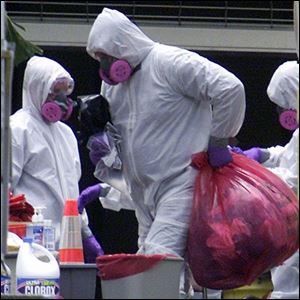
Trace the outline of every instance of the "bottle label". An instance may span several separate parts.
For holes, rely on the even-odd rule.
[[[44,227],[40,225],[31,224],[27,226],[26,236],[32,238],[34,243],[36,243],[40,245],[43,245],[43,233]]]
[[[11,282],[10,277],[1,275],[1,295],[9,295],[11,292]]]
[[[39,245],[43,245],[43,226],[39,225],[34,225],[33,228],[33,242],[39,244]]]
[[[26,278],[17,278],[17,294],[32,295],[36,295],[55,296],[59,296],[59,279],[46,279]]]
[[[55,229],[51,227],[45,227],[44,230],[44,246],[47,250],[51,251],[55,251]]]

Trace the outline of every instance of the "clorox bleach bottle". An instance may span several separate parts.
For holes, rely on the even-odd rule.
[[[35,295],[39,295],[55,297],[59,298],[59,283],[60,271],[58,263],[55,258],[47,249],[42,246],[32,242],[32,238],[25,237],[18,253],[16,265],[16,294]],[[43,255],[47,258],[48,262],[43,261],[36,257],[34,253],[38,253]]]

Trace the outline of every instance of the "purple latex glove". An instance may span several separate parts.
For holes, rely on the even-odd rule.
[[[83,240],[83,249],[84,253],[85,263],[96,263],[96,257],[99,256],[103,255],[104,253],[102,248],[94,236],[95,235],[92,235],[84,239]]]
[[[232,147],[231,149],[234,153],[241,154],[245,156],[258,162],[261,162],[262,160],[262,152],[260,148],[256,147],[251,148],[248,150],[243,151],[241,148],[237,147]]]
[[[262,153],[261,149],[257,147],[254,147],[248,150],[243,151],[244,155],[249,158],[254,160],[260,163],[261,161],[262,163]]]
[[[102,188],[100,184],[96,184],[87,188],[82,191],[78,198],[78,210],[80,214],[84,211],[83,210],[88,203],[95,200],[100,196]]]
[[[268,149],[261,148],[257,147],[254,147],[244,151],[240,148],[238,147],[234,147],[230,149],[237,154],[241,154],[244,155],[250,159],[252,159],[260,163],[264,163],[266,161],[270,158],[270,153]]]
[[[232,162],[232,156],[228,148],[226,147],[216,147],[210,146],[208,149],[208,160],[210,165],[214,168],[216,168],[224,166],[231,162]]]
[[[100,133],[98,134],[90,137],[87,146],[90,151],[89,155],[90,159],[94,165],[97,165],[98,161],[103,157],[110,153],[111,150],[109,144],[108,145],[108,140],[105,133]]]
[[[230,150],[235,153],[244,155],[244,153],[242,149],[238,147],[230,147]]]

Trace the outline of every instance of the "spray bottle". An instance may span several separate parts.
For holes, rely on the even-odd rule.
[[[43,245],[44,222],[44,218],[42,214],[42,209],[46,208],[44,207],[35,207],[34,210],[34,214],[32,217],[32,224],[31,224],[27,227],[27,231],[26,233],[27,237],[31,237],[32,238],[34,243],[36,243],[40,245]]]
[[[51,251],[55,251],[55,229],[53,225],[52,227],[52,220],[50,219],[45,219],[44,222],[43,242],[43,246],[48,250]]]

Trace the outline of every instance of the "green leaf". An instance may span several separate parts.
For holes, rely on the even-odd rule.
[[[19,24],[18,24],[9,17],[8,17],[10,22],[15,26],[18,27],[24,31],[26,31],[24,27]]]
[[[43,50],[39,47],[24,39],[19,33],[16,29],[15,26],[19,27],[25,31],[25,30],[22,26],[18,25],[14,22],[11,19],[8,15],[6,15],[7,33],[7,41],[15,43],[15,50],[14,65],[16,66],[22,62],[28,59],[36,54],[42,55],[43,54]]]

